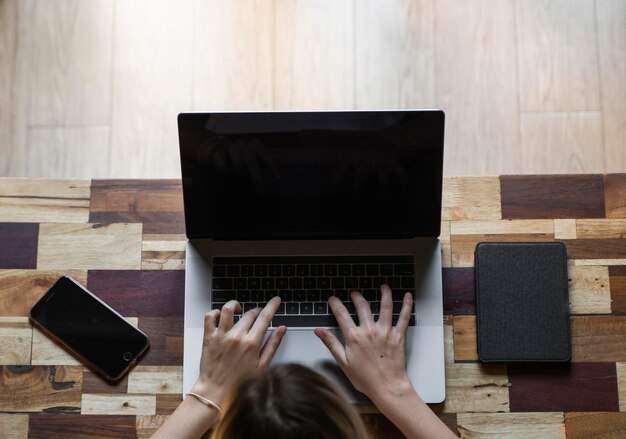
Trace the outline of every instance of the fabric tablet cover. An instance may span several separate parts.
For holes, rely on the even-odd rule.
[[[561,242],[544,243],[480,243],[476,246],[475,257],[477,317],[477,337],[479,358],[486,362],[569,362],[571,355],[567,263],[566,248]]]

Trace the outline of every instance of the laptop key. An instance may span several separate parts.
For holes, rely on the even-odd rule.
[[[291,302],[293,303],[287,303],[285,304],[286,308],[286,314],[299,314],[299,303],[295,303]]]
[[[361,277],[359,280],[359,286],[361,289],[372,288],[372,278],[370,277]]]
[[[279,295],[280,297],[282,302],[291,302],[293,299],[293,295],[291,290],[281,290],[279,291]]]
[[[243,304],[243,311],[246,312],[251,310],[257,307],[257,304],[255,303],[249,302]]]
[[[413,288],[414,284],[414,278],[412,277],[401,277],[401,288]]]
[[[327,301],[329,298],[330,297],[334,295],[334,294],[333,290],[325,289],[327,290],[321,290],[321,300],[323,301]]]
[[[282,271],[281,266],[277,265],[270,265],[269,268],[268,273],[269,271],[269,276],[273,277],[277,277],[281,276]]]
[[[333,277],[331,280],[331,286],[333,289],[340,288],[345,288],[345,281],[343,277]]]
[[[305,277],[303,283],[305,289],[313,289],[317,288],[317,283],[316,278],[310,277]]]
[[[394,267],[394,273],[392,273],[396,276],[413,276],[414,272],[414,268],[412,264],[395,264]]]
[[[343,289],[337,290],[335,290],[335,296],[340,300],[344,302],[345,302],[351,299],[350,298],[348,290]]]
[[[314,314],[327,314],[328,312],[328,310],[327,303],[321,302],[318,302],[314,303]]]
[[[363,296],[367,301],[373,301],[377,300],[377,291],[374,289],[365,289],[361,291]]]
[[[240,267],[237,265],[231,265],[227,266],[227,276],[230,277],[239,277],[240,275]]]
[[[263,277],[267,276],[268,272],[268,268],[267,265],[255,265],[254,270],[254,275],[257,277]]]
[[[252,277],[254,274],[254,267],[251,265],[242,265],[241,268],[241,276],[246,277]]]
[[[274,316],[272,323],[273,328],[283,325],[290,327],[337,327],[338,325],[336,319],[331,315],[303,315],[297,316],[289,315],[281,316]]]
[[[309,276],[309,266],[307,265],[297,265],[296,268],[296,275],[302,277]]]
[[[295,275],[295,266],[293,265],[284,265],[282,268],[282,272],[283,276],[287,277],[291,277]]]
[[[372,283],[374,288],[379,289],[382,285],[386,283],[386,278],[383,276],[376,276],[372,278]]]
[[[212,273],[214,277],[226,277],[226,266],[220,265],[215,265],[213,268]]]
[[[380,275],[383,276],[390,276],[394,274],[393,271],[393,265],[391,264],[381,264],[380,269]]]
[[[303,290],[294,290],[293,293],[293,301],[296,302],[303,302],[307,300],[305,291]]]
[[[250,296],[250,300],[254,302],[263,302],[265,296],[264,291],[260,290],[252,290]]]
[[[214,302],[219,302],[223,303],[227,302],[231,300],[236,300],[236,295],[235,291],[229,290],[216,290],[218,291],[213,291],[212,298]]]
[[[233,287],[233,280],[229,278],[213,278],[212,286],[213,290],[223,290],[232,289]]]
[[[294,277],[293,277],[289,279],[289,285],[290,289],[299,289],[303,288],[302,283],[302,278]]]
[[[300,313],[303,314],[313,314],[313,303],[309,302],[302,302],[304,303],[300,303]]]
[[[288,278],[287,280],[287,278],[279,277],[281,278],[277,278],[275,283],[275,287],[279,289],[285,289],[289,288]]]
[[[349,314],[354,314],[356,313],[356,309],[355,308],[354,303],[350,302],[343,302],[343,304],[346,308]]]
[[[345,288],[351,289],[355,289],[359,287],[359,281],[357,277],[347,277],[345,281]]]
[[[310,268],[310,276],[317,276],[315,277],[323,276],[323,265],[319,264],[312,264]]]
[[[321,277],[317,279],[317,284],[318,288],[323,289],[327,289],[331,287],[330,282],[330,278],[326,277]]]
[[[354,264],[352,267],[352,275],[355,276],[361,276],[365,275],[365,265],[361,264]]]
[[[247,282],[246,278],[235,278],[233,284],[235,289],[246,289],[247,287]]]
[[[268,277],[263,277],[261,280],[261,285],[263,289],[271,289],[275,288],[275,282],[274,278]]]
[[[237,291],[237,300],[240,302],[250,302],[250,292],[248,291]]]
[[[272,298],[279,295],[279,291],[275,290],[266,290],[265,293],[265,301],[268,302]]]
[[[398,289],[396,290],[392,290],[392,300],[395,301],[402,301],[404,297],[405,293],[410,292],[415,298],[414,290],[412,289]]]
[[[324,275],[328,277],[338,276],[337,275],[337,265],[333,264],[328,264],[324,266]]]
[[[388,286],[392,289],[401,287],[401,284],[400,277],[394,277],[392,276],[387,278],[387,282]]]
[[[305,300],[312,302],[318,302],[322,299],[321,298],[320,290],[308,290],[307,293],[307,299]]]
[[[283,303],[281,303],[277,309],[276,313],[274,314],[279,315],[284,315],[285,313],[285,304]]]
[[[256,278],[249,278],[248,281],[248,288],[251,289],[257,289],[261,288],[260,281],[260,279],[255,277]]]
[[[379,265],[375,264],[367,264],[366,267],[366,274],[369,276],[378,276],[379,274]]]
[[[213,310],[217,309],[221,310],[221,309],[225,304],[226,303],[213,302],[212,305],[211,309]]]
[[[338,266],[338,275],[341,276],[345,277],[346,276],[351,276],[351,266],[347,264],[341,264],[339,265]]]

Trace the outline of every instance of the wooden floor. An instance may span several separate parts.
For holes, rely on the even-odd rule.
[[[612,172],[626,171],[626,0],[126,0],[0,0],[0,175],[62,177],[179,177],[176,114],[188,110],[245,110],[409,108],[438,107],[447,112],[445,174]]]

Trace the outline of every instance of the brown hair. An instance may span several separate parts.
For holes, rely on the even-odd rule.
[[[354,439],[363,439],[367,437],[363,422],[355,409],[324,376],[306,367],[296,364],[283,364],[242,380],[231,392],[223,418],[212,435],[213,439],[265,438],[278,439],[296,438],[301,439]]]

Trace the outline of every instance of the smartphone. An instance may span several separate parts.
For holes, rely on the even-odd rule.
[[[109,381],[114,382],[120,380],[125,374],[149,348],[149,341],[146,335],[126,321],[123,317],[80,284],[70,277],[62,276],[30,310],[30,318],[33,323],[81,359],[86,365]]]

